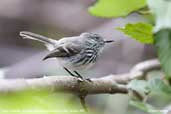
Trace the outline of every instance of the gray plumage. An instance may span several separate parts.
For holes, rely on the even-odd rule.
[[[49,58],[55,58],[59,59],[59,61],[64,68],[68,68],[74,70],[74,71],[77,70],[89,68],[91,66],[96,62],[105,44],[107,43],[114,42],[112,41],[104,41],[104,39],[100,36],[98,34],[88,33],[83,33],[79,36],[62,38],[63,39],[58,40],[54,40],[37,34],[25,31],[21,31],[23,32],[20,32],[20,36],[21,36],[24,38],[35,40],[42,42],[43,42],[50,52],[43,60],[45,60]]]

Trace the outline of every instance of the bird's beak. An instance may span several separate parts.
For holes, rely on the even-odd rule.
[[[105,43],[109,43],[116,42],[114,40],[106,40]]]

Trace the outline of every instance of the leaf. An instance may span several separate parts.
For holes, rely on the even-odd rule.
[[[127,1],[123,0],[98,0],[95,4],[95,5],[89,8],[89,11],[92,15],[101,17],[105,17],[109,18],[114,17],[126,16],[130,13],[146,6],[146,0],[131,0]]]
[[[152,114],[162,114],[160,110],[155,109],[154,107],[149,104],[142,102],[138,101],[134,101],[132,99],[129,103],[129,105],[130,105],[139,109],[145,112]]]
[[[126,25],[125,28],[116,28],[119,30],[123,32],[127,35],[134,39],[135,39],[140,42],[142,43],[151,44],[153,43],[154,39],[153,40],[153,35],[152,28],[153,28],[150,24],[144,23],[140,23],[130,24],[130,23]]]
[[[141,80],[131,80],[133,81],[129,82],[128,87],[127,85],[128,88],[137,92],[141,95],[144,96],[151,91],[149,90],[151,89],[149,89],[147,81]]]
[[[156,47],[159,59],[163,70],[167,76],[171,76],[171,29],[161,29],[159,32],[155,33],[154,38],[155,39],[154,43]]]
[[[53,93],[48,90],[27,90],[25,91],[15,92],[11,92],[3,94],[0,94],[0,114],[28,114],[51,114],[88,114],[88,113],[86,113],[78,101],[74,100],[70,103],[67,101],[71,99],[71,96],[64,94],[57,93]],[[93,114],[90,111],[89,114]]]
[[[171,87],[163,82],[161,79],[157,78],[154,78],[148,81],[149,85],[149,87],[151,90],[153,92],[157,94],[164,94],[170,97],[171,93]]]
[[[160,29],[167,28],[171,28],[171,24],[170,20],[171,16],[170,10],[171,12],[171,0],[147,0],[147,3],[150,10],[156,18],[155,22],[156,22],[154,29],[155,32],[159,31]]]

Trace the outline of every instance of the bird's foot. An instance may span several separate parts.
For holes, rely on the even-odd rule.
[[[72,76],[78,79],[78,82],[92,82],[90,78],[84,78],[76,71],[73,72],[76,74],[73,74],[70,70],[65,67],[63,68]]]
[[[79,83],[80,82],[91,82],[93,81],[89,78],[84,78],[76,77]]]
[[[79,77],[76,77],[78,82],[81,83],[79,82],[84,82],[84,79]]]
[[[92,82],[90,78],[84,78],[76,71],[74,71],[78,78],[79,83],[80,82],[84,82],[82,81],[87,82]]]
[[[89,82],[91,82],[93,81],[89,78],[84,79]]]

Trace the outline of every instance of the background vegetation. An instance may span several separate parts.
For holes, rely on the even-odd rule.
[[[104,76],[111,73],[121,73],[129,71],[134,64],[144,60],[156,57],[159,59],[162,70],[154,70],[148,73],[146,78],[141,80],[132,80],[127,85],[130,90],[129,95],[114,95],[115,97],[107,95],[101,95],[90,97],[87,101],[91,112],[84,112],[84,111],[78,99],[72,95],[57,93],[52,93],[48,90],[43,90],[33,91],[27,90],[20,93],[8,93],[0,95],[0,113],[12,113],[23,114],[28,113],[59,114],[63,113],[68,114],[73,113],[93,113],[91,114],[102,113],[110,114],[114,113],[121,114],[125,113],[130,114],[136,113],[169,114],[171,96],[171,50],[171,24],[170,20],[171,16],[171,0],[129,0],[129,2],[124,0],[100,0],[91,2],[80,2],[76,0],[63,2],[61,1],[54,2],[49,0],[49,2],[31,1],[22,2],[18,0],[13,2],[8,0],[4,1],[1,1],[3,6],[1,8],[0,15],[1,19],[0,28],[1,53],[0,58],[1,64],[1,78],[34,78],[41,77],[45,75],[60,75],[64,72],[56,69],[56,64],[52,61],[42,63],[41,58],[46,54],[37,43],[25,42],[20,38],[18,36],[19,31],[24,29],[42,34],[51,37],[61,37],[75,35],[85,31],[98,33],[102,34],[106,34],[105,38],[114,39],[116,40],[116,44],[121,46],[112,46],[105,49],[110,51],[105,53],[101,60],[102,62],[97,64],[98,68],[93,71],[86,73],[86,75],[92,75],[96,77]],[[118,41],[117,37],[126,37],[130,39],[119,39]],[[17,4],[22,10],[17,9]],[[147,50],[139,50],[140,47]],[[108,28],[111,28],[110,32],[108,32]],[[119,23],[123,23],[120,25],[116,25]],[[139,94],[134,94],[134,91]],[[29,8],[25,7],[23,6],[29,6]],[[55,34],[57,30],[58,35]],[[9,8],[5,6],[11,6]],[[115,21],[111,21],[112,18]]]

